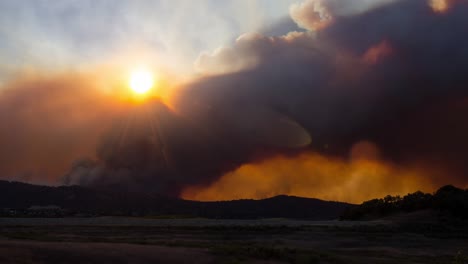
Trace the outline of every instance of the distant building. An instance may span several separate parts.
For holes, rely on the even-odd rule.
[[[61,207],[54,205],[48,205],[46,206],[32,206],[27,209],[26,210],[25,214],[30,217],[61,217],[65,214]]]

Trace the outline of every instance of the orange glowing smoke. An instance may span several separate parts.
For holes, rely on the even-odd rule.
[[[403,168],[378,160],[374,148],[368,144],[363,144],[352,151],[351,160],[346,160],[326,157],[319,154],[309,152],[296,157],[277,156],[259,163],[245,164],[234,171],[226,174],[210,186],[206,187],[191,187],[184,190],[181,196],[185,199],[207,201],[245,199],[261,199],[283,194],[297,196],[358,203],[370,199],[387,195],[403,195],[418,190],[431,191],[435,188],[429,179],[424,177],[425,173],[418,169]]]
[[[390,44],[386,41],[383,41],[378,44],[373,46],[372,46],[364,53],[363,58],[364,62],[372,65],[376,64],[387,57],[392,54],[392,48]]]
[[[98,78],[90,74],[66,73],[53,75],[36,73],[38,74],[23,75],[5,85],[0,92],[0,163],[1,179],[27,181],[43,184],[58,184],[73,162],[84,157],[94,157],[96,147],[101,136],[128,107],[125,103],[121,102],[112,92],[101,89]]]
[[[447,11],[450,7],[450,0],[429,0],[429,5],[435,13],[443,13]]]

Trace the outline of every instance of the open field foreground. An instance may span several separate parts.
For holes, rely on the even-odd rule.
[[[390,263],[466,263],[468,250],[468,233],[465,226],[451,227],[429,224],[399,224],[389,221],[351,222],[325,221],[315,222],[277,219],[259,220],[227,220],[120,218],[102,217],[104,218],[68,218],[56,219],[22,218],[0,218],[0,263]]]

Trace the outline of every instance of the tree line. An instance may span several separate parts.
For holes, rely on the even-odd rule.
[[[448,185],[441,188],[432,194],[426,193],[419,191],[402,196],[404,197],[387,195],[386,197],[379,199],[374,199],[364,202],[360,205],[347,209],[340,218],[343,220],[357,220],[377,218],[383,217],[399,213],[406,213],[424,210],[436,210],[444,214],[463,219],[468,219],[468,190],[464,190],[450,185]]]

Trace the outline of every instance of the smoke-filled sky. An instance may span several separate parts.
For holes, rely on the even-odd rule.
[[[446,183],[468,188],[468,0],[252,0],[90,1],[5,1],[0,3],[0,178],[51,185],[76,184],[100,188],[150,192],[196,200],[225,200],[247,198],[263,198],[284,194],[356,202],[388,194],[404,194],[418,190],[432,191]],[[132,90],[132,73],[142,69],[150,73],[154,81],[148,94],[138,94]]]

